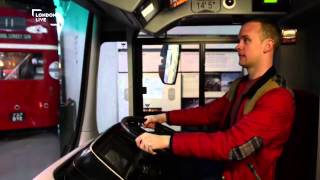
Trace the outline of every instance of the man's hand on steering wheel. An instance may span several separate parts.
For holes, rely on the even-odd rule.
[[[157,150],[169,148],[170,138],[170,136],[168,135],[159,135],[148,133],[143,133],[135,139],[136,143],[137,146],[142,150],[149,153],[154,155],[157,154],[154,150]]]
[[[143,117],[146,119],[144,123],[144,127],[149,128],[150,128],[154,129],[157,123],[161,124],[166,122],[166,114],[164,113],[155,115],[150,115]]]

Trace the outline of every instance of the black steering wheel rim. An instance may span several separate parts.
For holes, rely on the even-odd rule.
[[[137,116],[128,116],[124,118],[123,118],[120,123],[123,129],[134,138],[138,137],[138,136],[144,132],[146,132],[142,127],[145,120],[143,117]],[[156,124],[155,130],[154,132],[150,132],[152,133],[160,135],[171,135],[176,132],[172,129],[164,125],[160,124]]]

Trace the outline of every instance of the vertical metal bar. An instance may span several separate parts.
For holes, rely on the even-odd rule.
[[[320,136],[320,132],[319,134],[320,130],[320,97],[319,100],[319,109],[318,114],[319,112],[318,119],[318,141],[317,152],[317,156],[316,171],[316,176],[315,180],[319,180],[320,178],[320,150],[319,152],[320,148],[320,144],[319,142]]]
[[[141,43],[138,43],[136,38],[138,33],[137,31],[129,29],[127,29],[127,36],[128,58],[128,89],[129,97],[128,95],[129,105],[129,115],[142,115],[143,101],[141,90],[142,90],[142,47]]]
[[[134,74],[133,81],[133,90],[134,94],[133,98],[134,104],[134,108],[133,110],[134,114],[132,115],[136,115],[140,116],[143,115],[143,93],[144,95],[143,86],[143,82],[142,84],[143,76],[143,72],[142,49],[142,44],[140,44],[136,43],[137,39],[135,39],[134,47],[133,48],[135,52],[133,58],[134,56],[133,65],[133,76]]]
[[[205,95],[204,91],[205,79],[205,44],[201,43],[199,48],[199,61],[200,59],[199,66],[199,106],[203,106],[205,103]]]

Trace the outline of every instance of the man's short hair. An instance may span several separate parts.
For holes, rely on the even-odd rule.
[[[245,23],[252,22],[257,22],[261,24],[261,25],[263,40],[267,38],[269,38],[273,39],[274,43],[274,47],[275,51],[277,50],[281,43],[281,33],[280,29],[277,24],[269,20],[263,19],[252,19],[248,21]]]

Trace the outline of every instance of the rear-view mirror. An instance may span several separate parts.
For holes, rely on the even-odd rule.
[[[162,59],[161,58],[161,63],[159,66],[159,75],[163,83],[166,84],[172,85],[175,84],[177,76],[178,71],[178,67],[180,58],[180,51],[181,47],[180,44],[163,44],[160,55]]]

